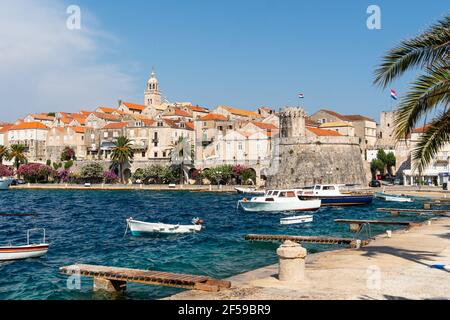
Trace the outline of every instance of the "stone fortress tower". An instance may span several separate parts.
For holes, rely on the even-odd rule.
[[[161,93],[159,90],[159,84],[155,73],[153,69],[152,72],[148,81],[146,89],[144,93],[144,105],[148,107],[153,107],[161,105]]]
[[[358,137],[320,135],[312,133],[306,126],[306,114],[303,108],[285,107],[279,112],[280,124],[280,136],[278,140],[278,146],[274,147],[275,153],[269,171],[267,183],[268,187],[286,188],[310,186],[317,183],[328,184],[359,184],[365,187],[368,183],[361,152]]]

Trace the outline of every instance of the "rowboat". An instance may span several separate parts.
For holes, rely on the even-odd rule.
[[[0,177],[0,190],[8,190],[9,188],[9,187],[13,181],[14,180],[10,177]]]
[[[280,224],[282,225],[286,225],[295,224],[312,222],[313,220],[313,215],[303,215],[301,216],[295,216],[283,218],[280,219]]]
[[[245,198],[238,201],[238,207],[241,206],[244,211],[253,212],[268,212],[291,211],[314,211],[319,209],[322,201],[319,199],[304,200],[297,196],[295,190],[291,189],[289,190],[268,190],[264,196],[260,197],[254,197],[249,200]]]
[[[46,254],[49,248],[49,244],[46,243],[45,238],[45,229],[40,228],[38,229],[31,229],[27,230],[27,245],[17,246],[12,246],[11,244],[8,246],[4,246],[0,247],[0,261],[6,261],[19,260],[31,258],[37,258],[42,256]],[[43,230],[43,238],[41,243],[37,244],[30,244],[30,232],[39,230]]]
[[[157,223],[152,223],[135,220],[131,217],[125,221],[127,221],[127,225],[131,232],[132,236],[137,236],[143,233],[156,233],[171,234],[192,233],[201,231],[203,221],[197,218],[194,218],[191,225],[186,225]]]
[[[249,194],[254,194],[263,195],[265,194],[265,190],[257,190],[256,188],[252,187],[247,188],[241,187],[235,187],[235,189],[238,193]]]
[[[304,199],[321,199],[321,206],[346,206],[363,205],[370,204],[373,199],[372,195],[367,195],[355,194],[351,192],[343,192],[339,189],[345,185],[333,184],[335,185],[323,185],[317,184],[312,187],[304,188],[300,189],[296,189],[297,194],[301,196]]]
[[[401,202],[412,202],[413,200],[412,198],[402,195],[398,195],[382,193],[375,193],[375,197],[386,201]]]

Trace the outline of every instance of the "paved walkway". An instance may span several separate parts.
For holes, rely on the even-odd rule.
[[[413,228],[408,231],[400,230],[393,233],[391,238],[381,235],[369,245],[359,250],[345,249],[308,256],[306,268],[306,279],[298,283],[282,283],[277,278],[277,265],[273,265],[229,278],[232,282],[232,289],[215,293],[206,293],[195,291],[186,291],[166,299],[349,299],[450,299],[450,272],[429,267],[434,264],[443,264],[450,265],[450,218],[441,218],[433,220],[431,224]]]

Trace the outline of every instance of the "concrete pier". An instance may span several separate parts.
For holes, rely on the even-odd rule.
[[[231,299],[267,300],[276,299],[285,300],[298,299],[450,299],[450,278],[448,270],[432,268],[433,265],[450,265],[450,219],[444,217],[436,219],[430,226],[426,224],[407,230],[400,230],[392,231],[392,238],[388,237],[386,233],[378,236],[367,245],[357,250],[345,249],[325,252],[306,256],[305,279],[299,282],[284,282],[278,280],[278,264],[273,265],[251,271],[229,278],[233,285],[230,289],[215,293],[208,293],[188,291],[166,298],[169,299]]]

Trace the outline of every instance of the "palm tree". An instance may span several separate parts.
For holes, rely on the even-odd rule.
[[[27,159],[25,155],[25,146],[21,144],[15,144],[10,146],[10,151],[9,151],[7,159],[10,160],[14,160],[14,166],[17,170],[20,166],[22,164],[26,163]]]
[[[122,183],[124,183],[123,170],[123,166],[128,163],[131,162],[134,156],[130,141],[127,137],[121,136],[117,140],[111,154],[111,158],[114,164],[117,164],[119,168],[119,175]]]
[[[431,111],[438,111],[425,130],[413,152],[412,157],[419,172],[423,171],[442,146],[450,140],[450,112],[447,108],[450,100],[450,15],[447,15],[423,33],[413,38],[405,40],[391,50],[383,57],[382,62],[375,72],[375,84],[385,88],[407,71],[419,68],[423,71],[415,80],[395,111],[395,134],[397,139],[405,139],[417,125],[421,119],[426,118]]]
[[[2,145],[0,145],[0,164],[3,164],[3,159],[7,159],[8,157],[9,152],[7,147],[6,147]]]

